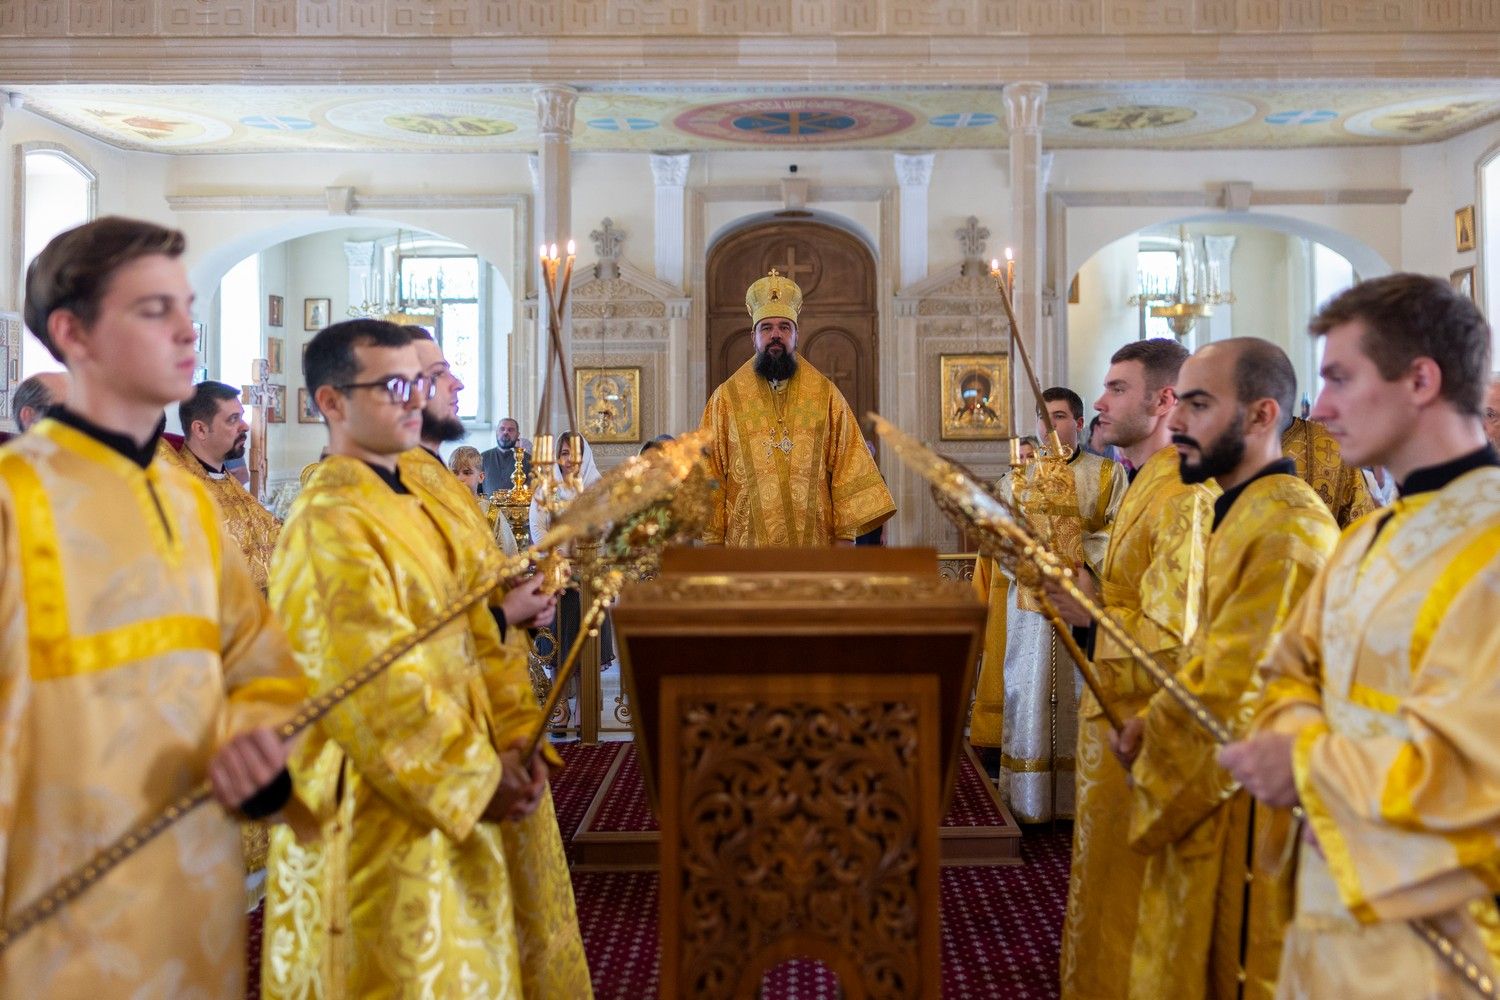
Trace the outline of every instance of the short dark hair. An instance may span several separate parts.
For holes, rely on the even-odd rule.
[[[190,435],[193,422],[200,420],[208,424],[217,416],[220,402],[238,399],[241,395],[240,391],[225,383],[209,380],[196,384],[193,393],[188,399],[182,401],[178,408],[180,424],[184,435]]]
[[[1113,354],[1110,360],[1111,364],[1133,361],[1141,363],[1145,372],[1146,389],[1154,393],[1167,386],[1175,386],[1183,363],[1190,354],[1177,340],[1162,338],[1149,338],[1128,343]]]
[[[1083,418],[1084,406],[1082,398],[1074,391],[1066,387],[1050,387],[1041,394],[1044,402],[1066,401],[1074,418],[1079,419]]]
[[[357,377],[358,364],[354,351],[357,346],[402,347],[413,342],[411,328],[382,320],[370,319],[355,319],[332,324],[318,332],[308,344],[303,359],[303,374],[310,395],[323,385],[339,386],[347,384]]]
[[[413,341],[422,340],[437,343],[431,331],[420,325],[407,325],[406,328],[409,332]]]
[[[28,428],[21,426],[21,414],[24,409],[29,408],[40,412],[57,402],[47,387],[44,380],[38,375],[33,375],[20,383],[12,394],[12,416],[19,430],[24,431]]]
[[[1326,303],[1308,324],[1313,336],[1324,335],[1336,327],[1358,320],[1364,327],[1360,346],[1386,381],[1393,381],[1405,373],[1416,358],[1431,358],[1441,371],[1441,396],[1466,416],[1480,416],[1490,371],[1490,328],[1475,303],[1442,279],[1413,273],[1398,273],[1358,283]]]
[[[64,232],[53,238],[27,268],[25,283],[24,319],[28,328],[58,361],[64,360],[47,330],[50,315],[61,308],[71,310],[88,326],[94,322],[111,278],[119,268],[141,257],[158,254],[177,259],[184,252],[186,243],[183,233],[148,222],[116,216],[108,216]]]
[[[1297,387],[1295,371],[1290,359],[1280,347],[1269,341],[1253,337],[1238,337],[1215,343],[1235,349],[1234,380],[1237,401],[1244,406],[1257,400],[1268,398],[1275,400],[1280,408],[1279,420],[1283,428],[1287,425],[1296,405]]]

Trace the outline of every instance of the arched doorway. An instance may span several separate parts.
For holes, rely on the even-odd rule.
[[[804,292],[804,304],[798,327],[798,352],[837,385],[858,416],[876,408],[878,381],[876,276],[874,256],[856,236],[837,227],[818,222],[777,220],[741,229],[722,239],[709,253],[707,264],[707,327],[708,389],[710,393],[753,355],[752,332],[744,302],[747,288],[774,267],[797,282]]]

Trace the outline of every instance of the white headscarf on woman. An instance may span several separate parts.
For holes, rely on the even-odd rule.
[[[580,434],[577,439],[581,442],[580,480],[585,489],[601,478],[601,474],[595,462],[589,441]],[[532,543],[536,544],[543,537],[550,526],[551,514],[533,498],[530,510],[530,530]],[[556,496],[564,500],[571,500],[577,494],[559,483]],[[560,477],[562,473],[560,465],[556,474]]]

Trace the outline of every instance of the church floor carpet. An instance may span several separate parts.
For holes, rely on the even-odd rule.
[[[1021,865],[945,866],[940,873],[942,957],[942,996],[947,1000],[1049,1000],[1059,995],[1057,958],[1066,899],[1071,832],[1067,827],[1028,829],[1021,840]],[[658,993],[657,875],[649,870],[614,872],[575,872],[573,879],[581,929],[597,1000],[647,1000]],[[569,744],[558,747],[568,767],[553,781],[554,802],[571,859],[574,851],[571,840],[607,771],[627,745],[606,743],[595,746]],[[833,977],[813,962],[788,962],[767,977],[761,1000],[834,1000],[838,995]],[[250,1000],[258,997],[260,908],[250,914]]]

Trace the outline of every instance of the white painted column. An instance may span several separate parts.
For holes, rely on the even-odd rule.
[[[537,245],[557,245],[562,254],[568,241],[575,238],[571,230],[571,142],[578,91],[566,85],[546,85],[534,91],[537,110],[539,148],[534,160],[533,179],[535,192]],[[547,363],[547,307],[542,298],[545,294],[536,248],[529,248],[533,261],[538,300],[534,361],[531,367],[537,374],[536,394],[525,420],[533,421],[543,387],[541,380]],[[553,431],[567,428],[568,417],[561,384],[554,383],[549,408]],[[569,315],[564,315],[561,340],[565,359],[571,359],[571,327]],[[529,438],[536,429],[528,429],[523,422],[523,435]]]
[[[1237,237],[1233,235],[1203,236],[1210,273],[1217,271],[1220,291],[1232,291],[1232,257]],[[1233,336],[1233,305],[1216,305],[1205,330],[1195,330],[1197,345],[1227,339]]]
[[[347,301],[352,309],[366,302],[375,302],[381,300],[381,290],[373,279],[373,265],[374,241],[346,241],[344,245],[347,267]]]
[[[895,153],[894,163],[900,191],[898,212],[900,287],[907,288],[927,277],[928,269],[928,194],[935,157],[935,153],[919,153],[913,154]]]
[[[685,217],[686,185],[691,164],[691,153],[651,155],[650,161],[655,187],[654,265],[657,278],[679,288],[685,287],[686,277],[684,269],[686,236]]]
[[[1043,337],[1042,294],[1045,272],[1044,168],[1042,154],[1042,124],[1048,86],[1039,82],[1007,83],[1002,92],[1008,120],[1011,196],[1010,243],[1017,257],[1014,303],[1021,334],[1043,387],[1059,382],[1060,373],[1054,370],[1056,351]],[[1012,386],[1017,393],[1017,414],[1031,414],[1034,410],[1033,392],[1017,358]],[[1030,427],[1035,419],[1022,416],[1022,426]]]

